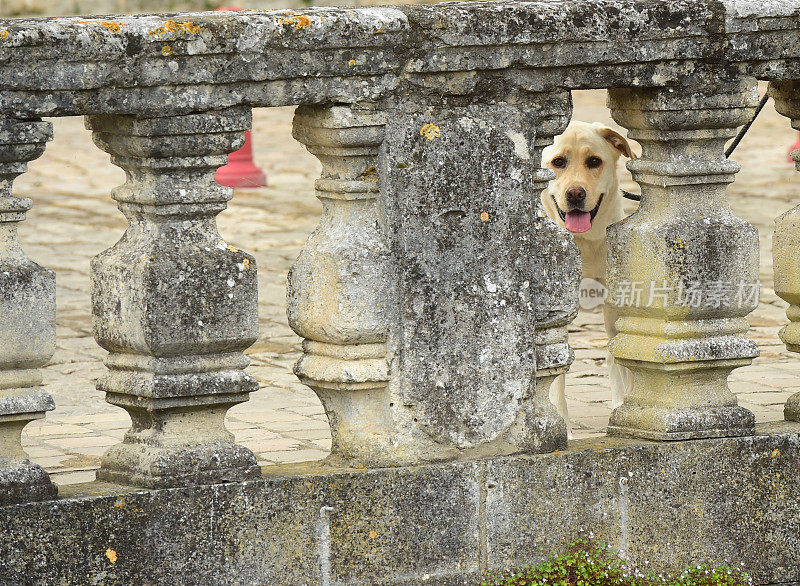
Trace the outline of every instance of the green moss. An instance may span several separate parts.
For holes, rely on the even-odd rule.
[[[501,573],[491,574],[480,582],[480,586],[674,586],[749,586],[753,584],[750,577],[739,570],[723,566],[712,567],[707,564],[694,565],[678,574],[669,575],[646,573],[632,566],[603,544],[587,538],[582,538],[569,545],[565,553],[553,556],[537,564],[532,564]]]

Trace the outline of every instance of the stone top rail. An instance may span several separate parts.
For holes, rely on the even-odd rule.
[[[722,76],[746,75],[771,81],[797,78],[800,65],[800,1],[686,0],[674,1],[604,0],[597,1],[471,2],[399,7],[223,12],[122,16],[0,19],[0,115],[19,118],[106,113],[173,114],[243,105],[258,106],[376,101],[410,86],[437,94],[484,94],[495,88],[537,91],[607,87],[658,87],[681,81],[707,67]]]

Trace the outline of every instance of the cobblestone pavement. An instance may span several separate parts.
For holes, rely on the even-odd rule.
[[[127,224],[107,193],[125,180],[123,172],[109,163],[108,156],[94,146],[81,118],[54,119],[55,138],[42,158],[30,164],[30,171],[16,182],[16,194],[32,197],[36,204],[21,229],[22,245],[32,259],[57,271],[58,292],[58,349],[45,371],[45,386],[55,399],[58,409],[24,428],[23,442],[31,458],[49,470],[58,484],[92,481],[102,453],[121,438],[131,422],[125,410],[106,404],[93,382],[103,371],[103,352],[92,339],[89,293],[89,259],[115,243]],[[262,465],[324,458],[330,447],[330,436],[324,412],[314,393],[299,383],[290,370],[299,355],[299,339],[288,327],[284,310],[285,276],[319,217],[321,207],[314,197],[313,183],[321,168],[316,159],[291,138],[292,107],[255,110],[253,135],[257,161],[269,175],[268,188],[237,191],[229,209],[219,217],[220,232],[227,241],[254,254],[258,264],[260,337],[248,353],[253,363],[249,370],[262,385],[249,402],[231,409],[226,423],[239,442],[256,452]],[[734,371],[730,383],[741,404],[754,411],[759,422],[781,419],[784,399],[800,389],[800,358],[786,351],[776,335],[787,305],[775,296],[772,287],[771,236],[773,218],[796,204],[800,180],[784,156],[796,134],[769,104],[733,156],[744,166],[729,194],[735,213],[759,227],[761,239],[761,305],[751,316],[752,333],[763,353],[752,366]],[[600,313],[580,313],[570,330],[577,360],[567,378],[567,396],[577,438],[602,434],[610,413],[610,397],[603,362],[605,337]],[[575,92],[575,118],[609,122],[604,92]],[[636,190],[628,178],[622,187]]]

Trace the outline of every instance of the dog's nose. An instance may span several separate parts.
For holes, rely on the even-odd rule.
[[[571,205],[576,206],[582,206],[586,198],[586,192],[584,188],[579,186],[572,186],[566,190],[565,194],[567,202]]]

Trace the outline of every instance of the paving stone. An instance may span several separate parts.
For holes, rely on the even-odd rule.
[[[36,463],[44,467],[48,470],[63,469],[63,462],[70,457],[66,453],[61,455],[40,455],[36,457]],[[49,450],[52,454],[52,449]],[[32,459],[35,456],[31,455]]]
[[[257,454],[260,454],[267,458],[271,458],[270,453],[277,452],[295,450],[302,448],[302,442],[298,440],[285,437],[278,437],[273,439],[255,439],[247,442],[247,446]]]
[[[81,434],[91,434],[91,429],[80,426],[68,424],[49,424],[45,423],[38,425],[34,422],[25,427],[25,434],[29,436],[50,437],[69,437]]]
[[[278,463],[287,463],[309,461],[322,459],[328,455],[328,451],[308,448],[304,449],[279,451],[271,451],[268,453],[262,453],[261,456],[267,458],[271,461]]]
[[[57,443],[59,447],[71,451],[75,451],[82,452],[83,448],[98,447],[107,447],[118,443],[116,438],[104,435],[84,435],[79,436],[59,438]]]
[[[749,403],[757,404],[763,406],[783,405],[792,393],[784,391],[764,391],[760,392],[754,392],[738,393],[736,398],[741,401],[745,401]]]
[[[61,472],[54,470],[51,473],[51,478],[57,485],[79,484],[95,481],[95,471]]]
[[[326,429],[302,429],[300,430],[283,432],[288,437],[300,440],[321,440],[325,439],[330,440],[330,432]]]
[[[266,430],[260,427],[249,427],[242,429],[238,429],[234,431],[237,442],[243,443],[244,442],[273,440],[282,437],[280,434]],[[225,426],[230,428],[230,424]]]
[[[294,431],[302,429],[314,429],[325,430],[329,429],[327,422],[320,419],[305,418],[303,419],[294,419],[290,421],[276,422],[264,422],[263,426],[268,429],[278,433],[282,433]]]

